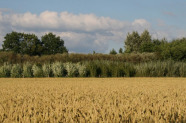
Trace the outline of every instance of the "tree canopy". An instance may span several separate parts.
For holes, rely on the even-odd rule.
[[[64,41],[55,35],[51,33],[46,34],[43,36],[42,36],[41,40],[34,34],[30,34],[20,33],[13,31],[13,32],[6,34],[5,38],[4,36],[3,46],[2,44],[3,50],[4,51],[11,51],[15,53],[25,54],[32,55],[41,55],[45,54],[47,55],[59,53],[63,53],[68,52],[68,51],[64,45]]]
[[[113,48],[110,52],[110,54],[115,55],[117,54],[116,50]]]
[[[142,43],[141,42],[140,36],[137,31],[135,31],[130,34],[129,32],[126,39],[124,43],[125,43],[125,52],[129,53],[134,52],[138,52],[140,47],[138,46]]]
[[[48,54],[51,55],[49,54],[63,53],[68,52],[65,46],[64,47],[64,42],[61,38],[60,40],[60,37],[55,35],[56,34],[51,33],[47,33],[49,34],[44,34],[46,35],[42,36],[41,41],[43,44],[43,52],[44,54]]]
[[[128,33],[128,34],[124,42],[125,46],[125,53],[145,53],[143,52],[149,53],[153,52],[157,54],[157,56],[161,59],[165,59],[182,60],[186,60],[186,38],[178,39],[173,40],[168,42],[165,38],[161,39],[162,40],[157,39],[153,39],[148,31],[149,30],[145,30],[141,35],[137,34],[139,33],[135,31],[131,33]]]

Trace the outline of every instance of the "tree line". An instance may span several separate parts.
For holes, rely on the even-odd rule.
[[[171,40],[173,41],[168,41],[164,38],[160,40],[161,39],[153,39],[148,30],[146,30],[140,35],[137,31],[133,31],[132,33],[129,33],[124,41],[124,46],[125,50],[124,53],[153,53],[157,54],[156,56],[160,59],[170,59],[178,61],[185,61],[186,59],[186,38],[176,39]],[[110,54],[117,54],[117,53],[113,48],[110,52]],[[120,47],[119,52],[120,53],[122,53],[122,49]]]
[[[144,32],[140,34],[136,31],[131,32],[133,33],[128,33],[125,40],[124,41],[124,51],[121,47],[118,52],[114,49],[111,50],[109,54],[114,55],[119,54],[127,56],[126,54],[132,54],[131,56],[135,56],[133,54],[135,54],[137,60],[140,53],[142,55],[150,53],[156,56],[156,59],[160,60],[173,59],[171,60],[182,61],[186,61],[186,38],[176,39],[171,40],[173,41],[168,41],[164,38],[165,39],[153,39],[148,30],[144,30]],[[18,54],[19,54],[23,57],[24,55],[35,56],[40,56],[51,55],[68,53],[68,49],[64,46],[64,40],[52,33],[50,33],[43,35],[40,40],[35,34],[31,34],[21,33],[13,31],[13,32],[7,34],[4,38],[3,44],[2,47],[4,49],[0,50],[5,52],[9,51],[13,53]],[[87,58],[97,60],[97,55],[95,59],[94,56],[89,57],[89,53],[88,56],[81,54],[82,55],[77,54],[77,57],[74,56],[75,60],[72,60],[68,62],[78,61],[77,59],[81,59],[80,62],[83,58],[77,58],[80,56],[84,58],[85,61]],[[105,59],[108,60],[114,59],[110,55],[110,59]],[[93,54],[95,55],[97,54],[94,50]],[[101,56],[105,57],[104,55]]]
[[[45,35],[41,37],[41,41],[35,34],[31,34],[21,33],[13,31],[13,32],[6,34],[7,35],[3,38],[5,39],[3,42],[2,49],[3,47],[2,51],[10,51],[14,53],[22,54],[27,54],[31,56],[39,55],[49,55],[59,53],[68,53],[68,51],[66,47],[64,46],[64,42],[60,37],[55,35],[56,34],[51,33],[45,34]]]

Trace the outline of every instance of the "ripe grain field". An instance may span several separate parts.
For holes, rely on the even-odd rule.
[[[186,122],[186,78],[30,78],[24,79],[0,78],[0,122],[10,123],[11,122],[21,122],[25,123],[34,122],[97,122],[160,122]]]

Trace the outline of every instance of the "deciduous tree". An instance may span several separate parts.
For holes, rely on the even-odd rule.
[[[125,52],[128,53],[135,52],[139,52],[141,43],[141,39],[140,36],[137,31],[134,31],[130,34],[129,32],[126,39],[124,42],[125,44]]]
[[[44,50],[44,54],[46,54],[51,55],[49,54],[63,53],[68,52],[65,46],[64,47],[64,42],[61,38],[60,40],[60,37],[55,35],[56,34],[51,33],[47,33],[49,34],[44,34],[46,35],[42,36],[41,40],[43,45]]]

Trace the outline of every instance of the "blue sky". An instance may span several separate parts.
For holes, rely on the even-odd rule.
[[[186,7],[186,0],[152,0],[116,0],[118,1],[110,0],[29,0],[0,0],[0,44],[2,44],[2,41],[5,34],[10,32],[13,30],[23,32],[34,33],[39,36],[40,36],[48,32],[53,32],[63,38],[68,49],[72,52],[77,52],[90,53],[94,50],[98,52],[108,53],[110,49],[114,48],[118,50],[121,46],[122,48],[124,44],[123,42],[128,32],[135,31],[141,32],[145,29],[149,30],[153,38],[161,38],[165,37],[169,40],[176,38],[180,38],[186,36]]]

